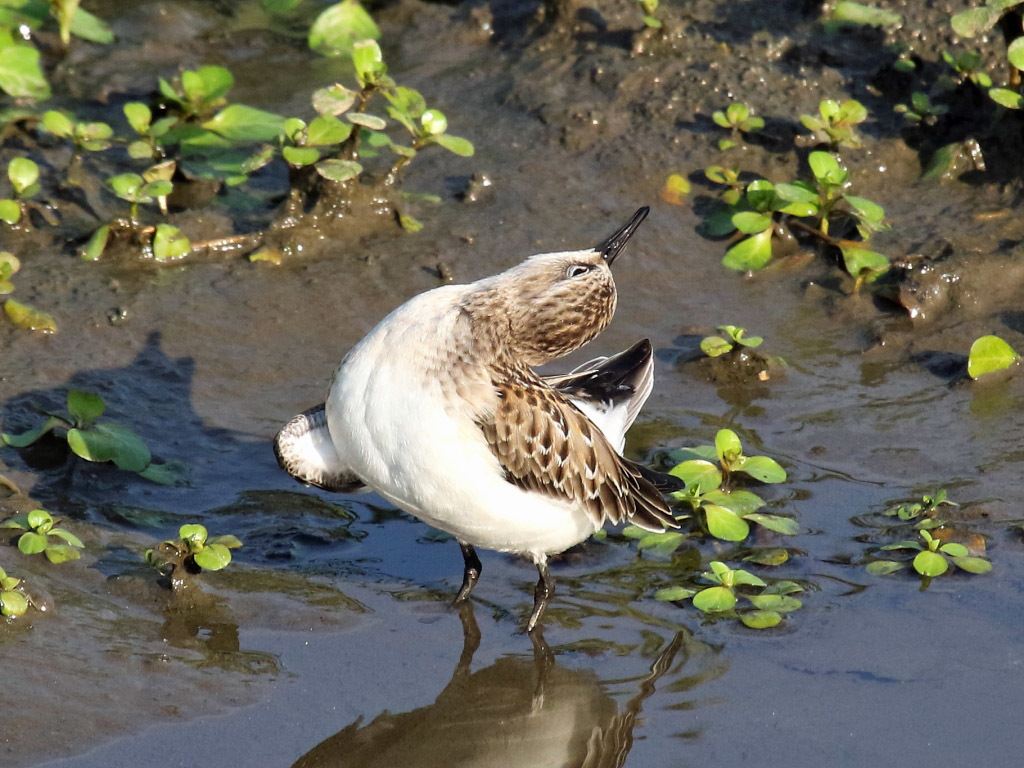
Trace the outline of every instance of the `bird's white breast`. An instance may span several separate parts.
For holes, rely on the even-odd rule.
[[[597,527],[585,511],[565,502],[534,492],[527,492],[506,481],[501,467],[475,420],[490,394],[488,373],[465,362],[453,347],[463,339],[458,303],[469,286],[447,286],[419,295],[394,311],[351,350],[336,373],[326,405],[328,427],[341,460],[376,491],[402,509],[470,544],[496,550],[530,553],[536,557],[565,550],[588,537]]]

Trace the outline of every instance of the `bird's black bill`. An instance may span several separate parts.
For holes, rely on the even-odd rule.
[[[638,227],[648,215],[650,208],[645,206],[638,210],[626,224],[607,239],[595,248],[610,266],[614,260],[624,249],[627,243]]]

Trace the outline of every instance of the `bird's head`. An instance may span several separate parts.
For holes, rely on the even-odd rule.
[[[628,222],[602,243],[592,249],[534,255],[518,265],[486,281],[485,300],[479,308],[507,322],[509,352],[530,366],[540,365],[565,355],[584,345],[608,325],[616,308],[616,289],[611,270],[612,264],[650,210],[645,207],[638,210]]]

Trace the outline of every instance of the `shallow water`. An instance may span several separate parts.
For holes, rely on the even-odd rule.
[[[921,319],[838,289],[837,272],[820,263],[788,264],[747,279],[720,267],[723,244],[698,237],[694,212],[656,199],[667,172],[702,168],[716,158],[706,116],[732,90],[778,120],[812,109],[821,93],[862,95],[865,71],[758,55],[786,40],[804,52],[821,45],[811,20],[796,7],[707,2],[692,3],[684,45],[650,58],[628,56],[629,3],[602,5],[609,32],[585,17],[574,40],[528,32],[532,3],[494,5],[496,35],[488,41],[466,7],[402,2],[380,11],[386,56],[397,79],[421,89],[478,148],[471,160],[426,154],[405,188],[442,193],[444,204],[419,211],[426,228],[414,236],[389,226],[321,239],[277,268],[234,259],[158,269],[80,262],[40,241],[23,245],[17,295],[57,314],[61,332],[44,338],[0,324],[0,414],[6,432],[35,422],[29,403],[59,407],[67,387],[92,389],[164,459],[188,464],[187,485],[164,488],[106,466],[68,464],[36,469],[10,448],[0,453],[7,475],[85,540],[86,556],[54,568],[0,545],[0,565],[26,575],[53,599],[51,612],[0,630],[1,761],[8,766],[376,765],[818,765],[1015,763],[1024,639],[1020,521],[1024,384],[1019,374],[971,385],[960,374],[971,339],[994,331],[1022,349],[1015,216],[981,229],[973,214],[1008,206],[1013,196],[995,185],[916,184],[917,157],[897,138],[888,114],[871,123],[867,154],[890,166],[879,182],[863,170],[865,193],[885,205],[895,229],[883,242],[894,253],[916,252],[933,232],[953,243],[963,272],[950,301]],[[802,582],[804,606],[775,630],[758,632],[653,599],[653,591],[732,545],[680,550],[673,562],[637,558],[634,545],[616,538],[586,543],[553,564],[559,591],[545,619],[544,649],[519,631],[532,603],[533,566],[486,551],[471,617],[448,609],[463,566],[456,546],[374,496],[337,496],[298,486],[277,468],[268,442],[283,420],[323,399],[329,377],[345,351],[399,302],[437,285],[440,261],[462,282],[493,273],[536,251],[583,247],[599,241],[645,202],[653,212],[616,266],[620,306],[612,327],[558,369],[651,337],[657,356],[656,388],[627,444],[630,457],[656,461],[669,449],[711,441],[719,427],[735,428],[751,451],[777,457],[790,473],[786,484],[757,489],[780,511],[800,520],[799,536],[756,540],[797,550],[785,565],[757,572]],[[338,62],[315,59],[299,41],[269,30],[256,5],[139,2],[115,14],[113,2],[97,8],[120,36],[113,49],[82,48],[68,81],[83,96],[144,93],[179,64],[226,63],[237,77],[233,99],[282,112],[302,110],[308,91],[344,75]],[[941,486],[965,506],[964,522],[986,537],[993,573],[937,577],[924,592],[910,576],[871,577],[858,562],[879,538],[883,507]],[[245,541],[228,570],[203,576],[205,597],[172,601],[142,562],[141,553],[189,520]],[[747,326],[788,363],[785,374],[757,384],[709,383],[696,346],[720,322]],[[479,203],[458,202],[455,193],[472,173],[487,173],[495,182]],[[230,232],[230,211],[202,219],[178,216],[199,237]],[[764,95],[751,62],[780,86]],[[786,158],[758,155],[750,162],[786,169]],[[761,31],[739,9],[768,13]],[[2,508],[28,509],[28,499],[12,498]]]

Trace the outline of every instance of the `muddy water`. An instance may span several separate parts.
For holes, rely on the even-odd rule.
[[[82,561],[53,568],[0,546],[0,564],[29,578],[50,611],[0,631],[3,765],[579,765],[835,765],[1013,763],[1018,747],[1022,631],[1020,527],[1024,385],[1019,374],[976,385],[962,379],[969,341],[991,331],[1023,347],[1013,188],[967,182],[917,183],[918,162],[880,96],[855,176],[862,192],[886,206],[895,229],[878,244],[893,254],[946,255],[915,284],[927,311],[916,314],[858,296],[822,261],[790,262],[749,279],[720,267],[723,244],[698,237],[693,209],[660,203],[656,193],[668,171],[693,172],[718,159],[707,114],[732,93],[753,103],[778,131],[824,96],[871,97],[880,40],[866,33],[828,44],[799,4],[698,2],[669,11],[675,40],[641,58],[628,55],[639,17],[625,2],[598,4],[597,14],[560,3],[566,17],[535,28],[533,4],[496,4],[490,15],[470,7],[399,3],[379,11],[391,73],[423,91],[478,148],[472,160],[425,155],[405,187],[443,194],[444,204],[419,211],[426,228],[415,236],[387,226],[340,228],[275,268],[232,259],[159,269],[78,262],[40,237],[19,243],[18,296],[56,314],[62,330],[48,339],[0,326],[2,419],[5,430],[32,424],[31,403],[57,408],[69,386],[101,392],[111,413],[143,436],[160,459],[187,463],[186,485],[166,489],[105,466],[40,466],[7,449],[2,471],[29,494],[0,500],[6,512],[39,503],[63,517],[87,545]],[[805,583],[804,606],[778,629],[759,633],[652,599],[653,590],[727,546],[682,550],[675,562],[640,560],[626,541],[588,542],[553,565],[560,589],[536,644],[518,630],[532,600],[532,566],[487,552],[471,616],[447,609],[462,569],[457,548],[374,496],[336,496],[302,488],[278,471],[268,441],[283,420],[320,399],[342,354],[396,304],[436,285],[441,261],[460,282],[493,273],[534,252],[594,244],[644,202],[655,208],[616,270],[621,304],[613,326],[567,364],[651,337],[658,361],[655,391],[629,441],[631,457],[656,461],[670,448],[708,442],[725,425],[787,467],[789,482],[758,491],[801,524],[791,560],[768,574]],[[283,112],[303,110],[307,91],[346,75],[338,63],[315,59],[252,4],[181,3],[96,6],[120,36],[112,49],[81,48],[65,73],[67,90],[109,119],[116,110],[91,100],[144,94],[179,64],[224,63],[237,75],[236,100]],[[963,506],[962,522],[984,536],[996,569],[988,575],[939,577],[924,592],[910,576],[870,577],[858,563],[882,537],[883,507],[941,485]],[[196,520],[245,541],[230,569],[203,577],[204,593],[172,601],[141,562],[141,551]],[[765,337],[765,350],[788,361],[785,374],[754,385],[711,379],[697,356],[698,340],[722,322],[742,325]],[[931,57],[943,46],[940,8],[900,7],[914,22],[898,33]],[[246,228],[220,208],[212,216],[176,215],[196,239]],[[789,154],[769,148],[747,150],[743,163],[781,180],[796,169]],[[456,198],[472,173],[486,173],[494,183],[476,203]]]

